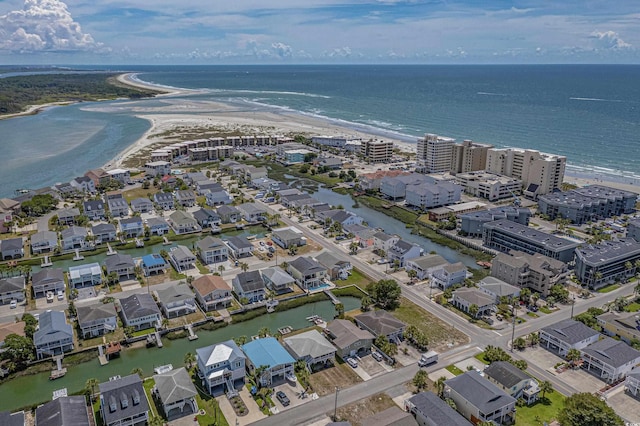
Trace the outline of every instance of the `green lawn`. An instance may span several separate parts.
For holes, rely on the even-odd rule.
[[[153,378],[148,378],[143,381],[143,385],[151,410],[151,417],[157,417],[159,416],[157,408],[152,397],[152,390],[155,385],[155,382]]]
[[[214,425],[221,426],[227,426],[229,425],[218,405],[217,401],[213,398],[207,395],[205,395],[199,392],[196,397],[196,401],[199,408],[205,410],[206,415],[198,415],[197,417],[199,425],[204,426]]]
[[[596,291],[599,293],[608,293],[620,288],[620,284],[613,284],[608,286],[606,286]]]
[[[552,394],[547,393],[544,400],[540,400],[531,406],[518,407],[516,413],[516,424],[519,426],[540,426],[545,422],[549,423],[556,418],[558,410],[562,408],[565,397],[561,394],[557,392],[550,393]]]
[[[454,365],[450,365],[444,368],[456,376],[458,376],[464,373],[464,371]]]
[[[540,316],[536,314],[537,313],[531,312],[527,312],[527,315],[530,317],[534,318],[538,318]]]
[[[346,280],[338,280],[334,282],[337,286],[341,287],[351,285],[356,285],[364,290],[371,280],[362,274],[361,272],[354,268],[349,276]]]
[[[482,362],[483,364],[487,365],[491,364],[485,359],[485,354],[486,353],[482,352],[476,355],[475,354],[475,358]]]
[[[155,332],[155,328],[146,328],[148,329],[143,329],[132,333],[132,337],[136,337],[154,333]]]
[[[640,303],[636,302],[635,302],[628,305],[624,308],[624,311],[629,312],[636,312],[640,311]]]
[[[539,311],[545,313],[545,314],[549,314],[553,312],[548,308],[545,306],[541,306],[539,309]]]

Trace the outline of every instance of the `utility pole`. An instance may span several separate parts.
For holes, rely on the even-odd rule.
[[[571,310],[571,319],[573,319],[574,315],[574,306],[576,302],[575,295],[575,293],[572,297]]]
[[[340,388],[336,386],[335,389],[335,396],[334,411],[333,420],[337,422],[337,411],[338,395]]]
[[[511,352],[513,352],[514,348],[515,333],[516,317],[516,313],[515,304],[513,304],[512,307],[513,322],[512,327],[511,347]]]

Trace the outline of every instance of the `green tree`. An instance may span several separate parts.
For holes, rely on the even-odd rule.
[[[577,361],[581,359],[581,354],[579,350],[577,349],[569,349],[565,357],[572,365],[576,363]]]
[[[130,374],[136,374],[142,379],[144,379],[144,374],[142,369],[138,367],[137,367],[133,369],[132,369]]]
[[[555,284],[557,285],[552,286],[549,291],[550,296],[554,296],[555,300],[559,301],[563,303],[567,301],[569,296],[569,292],[566,288],[566,287],[560,284]]]
[[[474,319],[477,318],[478,312],[479,312],[479,308],[478,305],[474,304],[471,304],[468,309],[468,312],[470,316]]]
[[[23,367],[28,361],[33,361],[35,357],[34,352],[35,350],[32,339],[12,333],[5,338],[3,349],[2,358],[11,360],[16,367]]]
[[[271,335],[271,330],[267,327],[263,327],[258,330],[258,336],[261,338],[263,338]]]
[[[85,389],[86,393],[88,393],[92,402],[93,402],[96,388],[99,384],[99,380],[95,378],[91,378],[86,381],[85,385]]]
[[[187,369],[191,369],[193,365],[196,361],[196,355],[191,352],[187,352],[185,355],[184,359],[184,363],[187,365]]]
[[[392,310],[398,307],[399,305],[401,293],[401,288],[395,280],[388,279],[384,279],[377,282],[371,283],[367,286],[367,291],[376,304],[380,307],[387,310]]]
[[[373,300],[367,295],[366,295],[361,298],[361,310],[364,312],[368,311],[373,303]]]
[[[343,304],[341,303],[337,303],[335,306],[336,313],[336,317],[340,319],[343,319],[344,317],[345,309]]]
[[[443,398],[445,386],[446,377],[442,376],[441,375],[434,383],[434,385],[436,389],[436,393],[438,397]]]
[[[409,278],[411,281],[412,283],[417,277],[417,271],[413,269],[409,269],[407,272],[407,274]]]
[[[357,254],[359,248],[359,244],[355,241],[354,241],[349,244],[349,251],[351,255],[353,255]]]
[[[240,269],[244,272],[245,272],[249,269],[249,265],[248,264],[244,262],[240,262],[239,265]]]
[[[241,346],[247,343],[248,341],[248,337],[245,335],[241,335],[243,336],[238,336],[233,338],[233,341],[239,346]]]
[[[540,390],[542,393],[542,399],[544,400],[547,393],[553,393],[554,391],[552,384],[548,381],[543,381],[540,385]]]
[[[590,393],[577,393],[565,398],[564,405],[558,412],[558,420],[564,426],[623,426],[624,422],[606,403],[596,396]]]
[[[413,384],[416,388],[417,392],[420,392],[426,389],[428,384],[428,373],[424,370],[420,369],[415,375],[412,381]]]
[[[526,346],[526,341],[523,337],[519,337],[515,339],[513,344],[515,349],[520,350],[524,350]]]

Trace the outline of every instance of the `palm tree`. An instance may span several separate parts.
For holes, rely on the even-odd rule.
[[[263,327],[259,329],[258,334],[259,337],[262,338],[266,337],[271,335],[271,330],[267,327]]]
[[[196,361],[196,356],[191,352],[187,352],[185,355],[184,359],[184,363],[188,366],[188,369],[191,369],[193,365]]]
[[[298,250],[298,246],[296,245],[292,245],[288,248],[288,252],[291,256],[295,256]]]
[[[415,375],[412,381],[418,392],[422,391],[423,390],[427,387],[428,379],[428,375],[426,371],[421,369],[415,374]]]
[[[442,376],[443,377],[438,378],[434,383],[436,390],[437,395],[441,398],[443,398],[445,386],[446,377]]]
[[[531,346],[534,346],[538,344],[540,340],[539,334],[534,332],[529,335],[529,341]]]
[[[247,263],[243,262],[242,261],[239,265],[240,269],[244,272],[245,272],[249,269],[249,265]]]
[[[576,362],[581,358],[581,354],[579,350],[577,349],[570,349],[567,353],[565,357],[570,363],[572,366]]]
[[[355,241],[354,241],[349,244],[349,251],[351,255],[355,255],[358,251],[359,247],[359,244]]]
[[[520,300],[524,302],[524,303],[528,305],[530,301],[531,291],[529,288],[522,288],[520,292]]]
[[[138,367],[132,369],[130,374],[138,374],[141,379],[145,378],[144,377],[144,374],[142,369]]]
[[[410,278],[411,282],[413,282],[417,276],[418,275],[416,270],[412,269],[409,269],[407,272],[408,277]]]
[[[474,304],[471,304],[468,309],[468,313],[469,313],[471,317],[475,319],[477,317],[479,310],[479,309],[478,305]]]
[[[221,264],[222,265],[219,265],[217,269],[218,269],[219,273],[222,274],[222,273],[225,269],[225,266]]]
[[[85,385],[85,389],[90,392],[90,397],[92,403],[94,399],[95,389],[99,384],[99,380],[95,378],[91,378],[87,380]]]
[[[554,390],[551,383],[548,381],[542,381],[544,382],[540,383],[540,390],[542,393],[542,399],[546,399],[545,398],[546,393],[552,393],[555,391]]]
[[[364,311],[368,311],[370,307],[373,303],[373,301],[370,296],[366,295],[361,298],[361,310]]]

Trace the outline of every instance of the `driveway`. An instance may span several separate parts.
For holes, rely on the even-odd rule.
[[[291,383],[283,383],[279,385],[274,387],[274,392],[271,398],[275,405],[278,411],[283,411],[303,404],[309,401],[311,401],[311,397],[307,395],[304,399],[301,396],[304,389],[302,387],[297,381],[295,384]],[[276,392],[281,391],[290,399],[290,404],[285,408],[276,397]]]
[[[369,375],[369,378],[374,377],[387,371],[383,365],[385,361],[379,362],[377,361],[369,354],[360,358],[358,362],[358,369],[355,370],[361,369]]]

